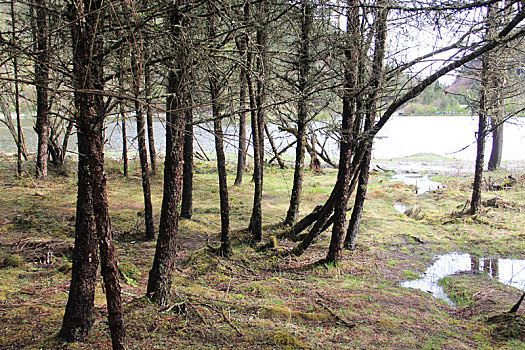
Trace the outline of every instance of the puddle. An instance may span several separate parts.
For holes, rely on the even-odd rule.
[[[396,211],[402,214],[404,214],[407,210],[408,209],[407,205],[404,204],[399,202],[395,202],[393,206]]]
[[[412,185],[416,187],[416,194],[421,194],[429,191],[433,191],[438,189],[443,186],[441,183],[433,181],[428,178],[429,175],[400,173],[392,176],[391,181],[399,181],[404,183],[408,185]]]
[[[401,283],[402,287],[417,289],[432,294],[434,297],[442,299],[450,305],[454,306],[452,300],[448,298],[442,287],[437,284],[441,278],[461,272],[474,271],[484,271],[494,278],[497,278],[499,282],[525,291],[525,260],[511,259],[489,259],[476,257],[469,254],[451,253],[437,256],[437,260],[427,269],[420,279],[408,281]]]

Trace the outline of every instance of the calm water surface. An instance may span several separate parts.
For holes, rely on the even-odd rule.
[[[430,153],[451,158],[473,161],[476,153],[475,140],[475,135],[477,128],[477,119],[469,116],[424,117],[402,116],[397,116],[392,118],[380,132],[374,144],[373,157],[377,159],[385,159],[408,156],[420,153]],[[525,118],[514,118],[505,125],[503,155],[503,160],[521,161],[525,160]],[[107,123],[106,128],[106,153],[112,157],[118,157],[122,151],[122,139],[121,126],[114,120]],[[203,125],[195,127],[196,137],[194,144],[195,151],[204,152],[213,158],[214,149],[213,136],[208,132],[212,127]],[[25,134],[27,146],[30,152],[36,152],[36,137],[33,127],[34,119],[26,116],[23,120],[23,129]],[[12,138],[5,126],[0,123],[0,152],[7,153],[15,153],[16,149]],[[156,147],[161,154],[165,147],[165,129],[164,124],[161,120],[154,122],[154,133],[156,141]],[[233,126],[225,127],[225,147],[227,153],[235,154],[237,129]],[[137,152],[136,131],[135,123],[130,118],[127,123],[128,145],[130,153]],[[271,130],[277,144],[281,149],[293,139],[286,133],[279,132],[275,127]],[[326,143],[327,148],[333,159],[337,160],[338,149],[336,140],[329,137]],[[70,142],[71,150],[75,149],[76,138],[74,134]],[[491,140],[488,139],[486,154],[490,154]],[[291,147],[287,154],[293,156],[295,151]],[[268,144],[267,155],[273,154]]]

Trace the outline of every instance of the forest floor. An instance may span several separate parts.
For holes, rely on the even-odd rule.
[[[215,256],[208,247],[217,244],[220,227],[220,216],[217,179],[213,163],[197,162],[194,189],[194,214],[192,220],[181,220],[171,303],[160,309],[144,298],[148,274],[153,258],[155,243],[143,241],[143,219],[140,171],[135,162],[127,179],[122,176],[119,162],[108,160],[106,170],[109,182],[110,213],[121,273],[128,349],[343,349],[525,349],[523,317],[514,332],[510,323],[488,324],[487,317],[509,310],[518,300],[523,291],[499,283],[485,273],[461,273],[445,279],[442,286],[457,306],[452,306],[428,293],[400,286],[401,282],[418,278],[439,254],[454,252],[468,253],[477,258],[506,258],[525,259],[525,171],[502,171],[485,174],[484,205],[479,214],[473,216],[461,214],[471,195],[471,175],[445,173],[431,178],[445,185],[438,190],[415,196],[413,187],[391,181],[392,172],[373,172],[356,251],[344,251],[343,261],[337,266],[315,264],[326,255],[331,230],[326,231],[300,258],[286,254],[296,243],[278,239],[276,249],[265,250],[249,245],[246,231],[251,211],[253,185],[246,171],[243,185],[230,187],[233,253],[230,259]],[[15,176],[15,161],[4,156],[0,161],[0,282],[0,349],[109,349],[111,345],[106,317],[105,295],[99,281],[95,301],[97,313],[92,333],[86,343],[67,344],[57,339],[68,295],[73,242],[76,194],[75,164],[56,172],[46,181],[32,179],[31,163],[26,163],[27,171],[20,179]],[[265,186],[263,199],[264,241],[283,230],[278,225],[284,218],[292,185],[292,169],[267,168],[265,174]],[[306,173],[301,211],[303,217],[328,197],[337,172],[327,169],[321,174]],[[153,204],[157,228],[162,194],[162,175],[156,175],[152,182]],[[497,191],[493,185],[504,184],[511,174],[517,183]],[[396,203],[403,203],[409,210],[404,215],[393,209]],[[524,315],[524,305],[517,314]]]

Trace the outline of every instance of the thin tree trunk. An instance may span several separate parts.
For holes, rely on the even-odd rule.
[[[303,0],[301,3],[302,14],[301,19],[301,31],[299,57],[297,64],[297,69],[299,73],[298,92],[299,94],[297,120],[297,140],[294,170],[294,178],[289,207],[284,222],[285,225],[292,225],[297,219],[299,211],[304,173],[305,144],[306,130],[306,122],[308,114],[308,99],[309,73],[312,63],[309,47],[313,21],[312,8],[308,0]]]
[[[168,90],[169,94],[167,100],[166,150],[164,176],[164,188],[158,237],[153,265],[150,271],[147,290],[147,297],[162,306],[168,302],[171,288],[172,275],[175,255],[175,240],[178,229],[179,215],[178,206],[180,202],[182,193],[182,168],[185,118],[181,109],[184,103],[181,90],[182,78],[171,71],[168,78]],[[180,16],[174,16],[175,23],[180,23]]]
[[[15,81],[14,83],[15,87],[15,109],[17,124],[17,135],[16,139],[17,143],[17,175],[20,176],[22,175],[22,168],[23,144],[23,134],[22,130],[20,110],[19,95],[19,85],[18,78],[19,80],[18,64],[17,55],[15,55],[12,60],[13,62],[13,69]],[[14,0],[11,0],[10,7],[11,5],[12,39],[14,45],[17,41],[16,34],[16,22],[14,6]]]
[[[38,140],[36,162],[36,177],[46,179],[47,175],[48,132],[49,116],[48,90],[49,80],[49,57],[48,42],[47,9],[45,0],[36,0],[36,41],[35,78],[37,101],[36,131],[38,136]]]
[[[128,158],[127,147],[128,149],[127,140],[127,129],[125,112],[121,101],[120,110],[121,121],[122,131],[122,149],[123,169],[123,173],[125,177],[128,177]]]
[[[478,210],[481,205],[481,200],[483,171],[484,163],[485,141],[486,130],[487,126],[487,119],[486,115],[485,106],[486,101],[484,92],[482,92],[479,115],[479,122],[477,136],[477,149],[475,170],[471,203],[470,210],[470,214],[475,214]]]
[[[256,34],[256,46],[257,51],[256,62],[256,71],[258,76],[257,83],[257,91],[255,97],[255,104],[256,108],[255,121],[252,120],[252,130],[254,145],[254,194],[253,207],[249,230],[252,234],[253,241],[258,242],[262,240],[262,202],[264,155],[264,134],[265,112],[266,91],[267,43],[267,35],[265,26],[266,6],[266,1],[264,0],[257,4],[257,20],[259,24]]]
[[[264,127],[265,131],[266,134],[271,147],[274,154],[274,158],[275,160],[276,158],[280,168],[283,169],[285,168],[285,165],[283,161],[280,156],[279,150],[277,148],[266,123],[265,123]]]
[[[146,106],[146,117],[148,140],[150,158],[151,168],[151,174],[155,176],[157,167],[156,162],[157,158],[155,146],[153,119],[151,91],[151,71],[148,65],[145,62],[144,69],[144,90]],[[149,46],[146,38],[144,46],[144,58],[146,62],[149,58]]]
[[[137,61],[136,53],[133,53],[132,65],[133,75],[133,90],[135,97],[135,108],[137,128],[137,134],[142,181],[145,215],[145,240],[154,240],[155,236],[153,217],[153,213],[151,197],[150,174],[148,163],[148,159],[146,141],[146,128],[144,118],[144,111],[142,105],[138,100],[140,93],[140,83],[142,75],[142,65],[140,61]]]
[[[236,177],[233,185],[240,185],[242,182],[243,173],[246,166],[246,105],[247,83],[246,77],[247,73],[245,66],[242,63],[240,67],[239,78],[239,129],[238,152]],[[240,58],[241,62],[246,61],[247,39],[246,35],[242,35],[236,42],[237,47],[240,53]]]
[[[186,120],[184,137],[183,156],[183,179],[181,211],[181,218],[191,219],[193,212],[193,167],[194,163],[193,156],[193,140],[194,136],[193,125],[193,111],[189,106],[184,112]],[[191,99],[187,99],[188,103],[190,103]]]
[[[487,130],[487,114],[495,110],[491,108],[494,104],[493,99],[494,95],[492,87],[490,83],[493,77],[495,67],[492,67],[494,62],[491,52],[483,54],[482,58],[480,95],[479,114],[479,122],[477,136],[477,149],[475,170],[472,195],[470,209],[470,214],[474,216],[481,206],[482,183],[485,151],[485,141]],[[485,39],[495,36],[494,17],[495,8],[492,4],[487,10]]]
[[[223,135],[221,113],[219,101],[220,87],[219,88],[218,72],[215,67],[211,67],[211,71],[209,74],[210,94],[212,106],[212,115],[214,122],[214,135],[217,160],[217,166],[219,182],[220,209],[221,213],[221,240],[220,253],[224,256],[228,256],[231,250],[230,245],[229,233],[230,229],[229,220],[229,206],[227,180],[226,163],[223,142]],[[216,29],[215,14],[208,16],[208,36],[213,39],[216,35]],[[208,2],[208,10],[213,14],[213,7]]]

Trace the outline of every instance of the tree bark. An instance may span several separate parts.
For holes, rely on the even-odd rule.
[[[242,182],[243,175],[246,165],[246,112],[247,76],[246,78],[247,72],[245,66],[241,63],[239,74],[239,129],[238,152],[236,175],[234,185],[240,185]],[[240,53],[240,62],[246,61],[247,37],[244,33],[235,42]]]
[[[341,133],[341,147],[338,174],[338,180],[334,190],[334,221],[329,249],[326,258],[326,262],[336,264],[340,261],[341,255],[341,246],[344,233],[345,224],[346,208],[349,196],[350,170],[352,152],[353,134],[352,132],[354,125],[356,109],[356,101],[355,94],[357,90],[359,50],[358,42],[359,38],[359,0],[352,0],[349,4],[347,16],[347,30],[349,34],[349,40],[345,52],[346,61],[345,78],[345,89],[343,95],[343,107]]]
[[[78,162],[78,173],[75,236],[75,240],[72,259],[72,272],[68,299],[61,329],[59,333],[59,337],[69,342],[85,341],[90,332],[95,318],[94,311],[94,302],[96,279],[99,261],[98,257],[97,240],[93,215],[92,188],[90,174],[88,169],[89,159],[87,144],[84,131],[79,129],[77,136],[79,157]]]
[[[263,0],[257,4],[257,9],[256,20],[258,23],[256,34],[256,43],[255,47],[257,52],[256,58],[257,88],[256,87],[255,102],[256,110],[255,117],[252,113],[252,130],[254,146],[254,194],[253,207],[249,230],[252,234],[252,241],[259,242],[262,238],[262,200],[263,182],[264,160],[264,135],[266,88],[267,48],[267,33],[265,25],[266,7],[266,1]],[[250,77],[251,72],[246,76]]]
[[[482,55],[481,79],[479,113],[479,122],[477,136],[477,150],[473,188],[469,213],[474,216],[481,206],[482,185],[485,149],[485,141],[487,130],[487,114],[494,110],[490,107],[494,104],[493,97],[494,96],[492,87],[490,83],[493,76],[495,67],[493,67],[494,61],[491,53],[488,52]],[[494,15],[495,9],[493,5],[489,5],[487,10],[485,39],[488,39],[495,36]]]
[[[173,60],[174,67],[168,72],[168,86],[166,124],[166,149],[164,173],[164,186],[159,231],[153,265],[150,271],[146,295],[149,299],[162,306],[168,302],[171,288],[172,276],[175,259],[175,240],[178,229],[179,217],[179,208],[182,192],[182,169],[185,120],[183,112],[185,103],[185,90],[188,79],[188,67],[187,63],[188,53],[184,48],[185,42],[178,47],[174,48],[177,58]],[[180,0],[174,3],[169,15],[168,22],[170,26],[172,42],[182,42],[185,24],[184,17],[179,8],[185,4],[185,0]]]
[[[503,145],[503,136],[504,124],[501,118],[491,118],[492,134],[492,148],[491,153],[488,164],[488,171],[493,171],[498,169],[501,165],[501,161]]]
[[[38,138],[36,162],[36,177],[45,179],[47,176],[47,160],[48,142],[49,106],[48,97],[49,75],[49,62],[47,12],[47,8],[45,0],[36,0],[36,29],[35,27],[36,37],[35,80],[37,99],[36,131]]]
[[[191,219],[193,212],[193,167],[194,163],[193,156],[193,140],[194,136],[193,127],[193,113],[192,109],[188,107],[184,112],[186,120],[185,127],[183,153],[183,179],[181,211],[181,218]]]
[[[377,10],[375,22],[375,44],[371,75],[370,79],[368,96],[365,107],[366,118],[364,128],[365,133],[370,130],[375,122],[377,111],[377,102],[381,88],[383,77],[383,65],[385,54],[386,44],[388,8],[384,7]],[[355,201],[344,244],[347,249],[355,250],[356,240],[358,234],[365,201],[369,177],[369,172],[372,149],[372,141],[362,140],[359,145],[362,153],[364,148],[363,160],[359,168],[359,179]],[[379,1],[378,6],[384,5],[384,1]]]
[[[298,90],[299,98],[297,104],[297,140],[294,170],[294,176],[292,189],[289,206],[286,217],[284,221],[284,225],[291,225],[297,220],[300,204],[304,173],[304,167],[306,132],[306,124],[308,113],[309,72],[311,67],[312,59],[310,53],[311,32],[313,23],[312,6],[308,0],[302,0],[301,5],[301,29],[299,55],[297,64],[298,78]]]
[[[146,141],[146,128],[144,118],[144,111],[141,103],[136,100],[135,103],[137,134],[141,172],[142,184],[144,201],[145,219],[145,240],[153,240],[155,237],[151,197],[150,174],[148,163],[148,159]],[[140,93],[140,80],[142,75],[135,58],[132,63],[134,72],[133,77],[133,86],[135,97],[138,100]]]
[[[104,42],[97,28],[103,25],[102,1],[86,0],[82,3],[78,2],[69,6],[73,44],[73,75],[74,79],[76,116],[78,135],[79,162],[77,212],[76,242],[87,245],[77,248],[77,264],[73,263],[73,273],[79,281],[72,280],[72,286],[76,285],[70,291],[64,322],[60,335],[70,341],[80,340],[88,334],[92,323],[94,287],[96,251],[93,247],[98,242],[100,252],[102,271],[106,293],[109,324],[113,349],[124,349],[125,331],[121,296],[118,278],[118,271],[110,228],[106,180],[104,174],[104,154],[103,150],[104,140],[103,129],[106,111],[102,95],[90,91],[103,91],[103,69],[102,54]],[[71,320],[79,323],[71,325]],[[86,305],[78,305],[84,301]],[[79,315],[80,311],[86,315]]]

